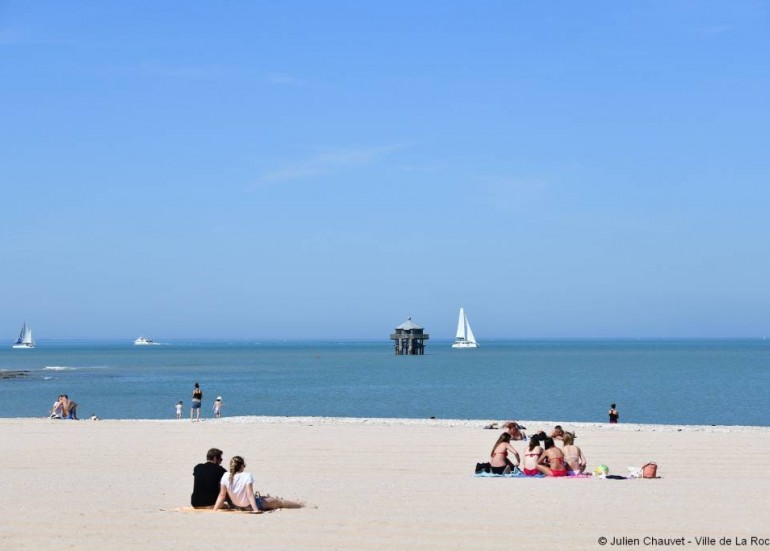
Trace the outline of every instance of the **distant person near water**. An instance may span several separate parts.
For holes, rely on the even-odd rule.
[[[183,401],[180,400],[176,405],[175,403],[176,415],[176,419],[182,419]]]
[[[619,413],[617,409],[616,408],[616,404],[612,403],[608,412],[609,418],[609,423],[613,424],[617,424],[619,419]]]
[[[191,421],[200,421],[200,414],[201,410],[203,393],[198,382],[195,382],[194,388],[192,396],[191,409]]]
[[[60,419],[67,419],[78,420],[77,411],[78,404],[75,402],[69,399],[68,395],[59,395],[56,402],[53,404],[50,416],[51,418]]]
[[[215,401],[212,408],[215,416],[215,418],[221,418],[221,410],[224,405],[221,396],[218,396]]]
[[[191,496],[191,505],[195,508],[212,508],[215,504],[220,491],[219,485],[223,475],[227,472],[225,468],[221,466],[223,451],[216,448],[210,448],[206,455],[207,463],[201,463],[195,466],[193,471],[194,481],[194,485],[193,492]]]
[[[253,489],[254,480],[253,476],[244,470],[246,466],[245,461],[241,456],[235,456],[231,459],[229,472],[222,475],[220,483],[220,491],[214,506],[214,511],[223,508],[226,499],[228,498],[235,509],[256,513],[283,508],[304,508],[304,503],[286,500],[276,497],[262,496]]]

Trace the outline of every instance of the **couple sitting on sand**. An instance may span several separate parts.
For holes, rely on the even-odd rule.
[[[579,447],[574,444],[574,433],[565,432],[558,426],[550,437],[542,431],[530,438],[528,449],[522,461],[518,453],[510,443],[512,439],[511,434],[507,431],[501,434],[492,450],[490,464],[492,474],[506,474],[518,466],[526,476],[534,476],[539,474],[555,477],[572,476],[583,473],[586,467],[587,463]],[[555,439],[563,440],[563,449],[555,445]],[[508,457],[509,453],[517,460],[515,464]]]
[[[262,496],[253,489],[254,479],[251,473],[245,472],[246,463],[241,456],[234,456],[230,461],[229,472],[221,466],[223,451],[216,448],[210,448],[207,453],[207,462],[196,465],[193,472],[194,480],[194,488],[191,497],[191,505],[197,509],[230,510],[237,510],[258,513],[283,508],[300,508],[304,506],[302,503],[285,500],[277,497]]]
[[[53,404],[50,415],[50,418],[59,419],[71,419],[78,420],[77,413],[77,403],[69,399],[67,395],[59,395],[56,402]]]

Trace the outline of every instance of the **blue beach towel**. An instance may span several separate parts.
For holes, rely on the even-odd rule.
[[[516,468],[515,470],[507,474],[496,474],[484,472],[475,473],[474,477],[497,478],[543,478],[546,476],[542,473],[532,476],[528,476]]]

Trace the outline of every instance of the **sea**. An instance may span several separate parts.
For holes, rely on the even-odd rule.
[[[132,341],[39,341],[33,350],[0,349],[0,417],[46,417],[58,395],[65,394],[78,403],[80,418],[96,415],[102,419],[173,419],[177,402],[182,401],[187,418],[194,382],[203,388],[203,418],[211,418],[214,398],[222,396],[224,416],[315,416],[379,418],[504,420],[509,419],[536,419],[569,422],[606,422],[610,403],[617,403],[621,423],[770,426],[770,410],[767,399],[770,384],[770,340],[516,340],[482,341],[478,349],[451,349],[451,342],[429,341],[423,356],[395,356],[390,341],[363,342],[279,341],[214,341],[178,339],[165,341],[156,346],[134,346]],[[12,371],[27,371],[24,376],[8,377]]]

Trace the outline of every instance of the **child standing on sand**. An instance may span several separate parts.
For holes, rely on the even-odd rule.
[[[181,419],[182,417],[183,401],[180,400],[175,406],[176,410],[176,419]]]
[[[218,396],[215,401],[213,405],[213,409],[215,416],[215,418],[221,418],[221,410],[224,405],[221,396]]]

